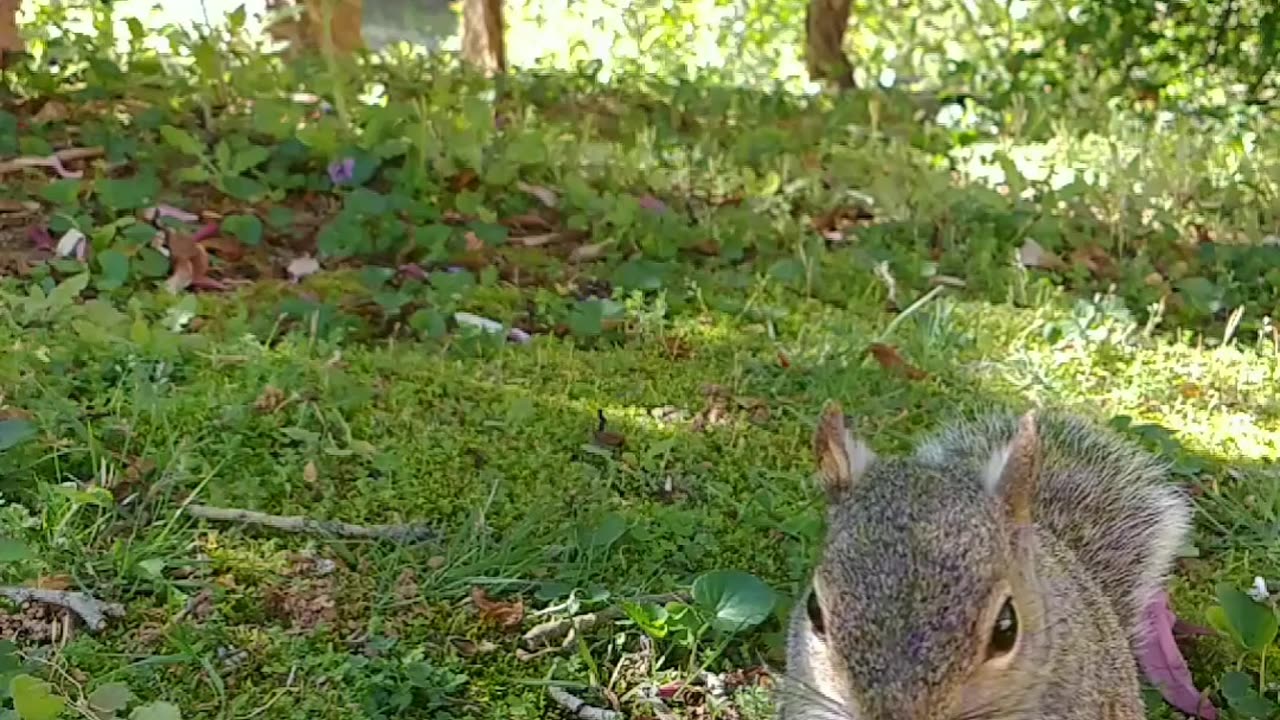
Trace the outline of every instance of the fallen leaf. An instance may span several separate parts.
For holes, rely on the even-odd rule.
[[[66,590],[72,586],[72,579],[69,575],[63,574],[47,576],[42,575],[38,577],[34,585],[37,588],[56,591],[61,591]]]
[[[173,272],[165,284],[167,289],[175,294],[193,285],[208,280],[209,258],[206,250],[191,237],[181,233],[169,232],[167,238],[167,244],[173,266]]]
[[[1209,720],[1217,718],[1216,708],[1195,685],[1185,660],[1174,639],[1173,632],[1176,618],[1169,605],[1168,596],[1163,590],[1152,597],[1144,609],[1145,629],[1140,643],[1139,658],[1143,672],[1169,703],[1182,712]]]
[[[0,213],[26,213],[35,212],[40,209],[40,204],[33,201],[22,201],[7,199],[0,199]]]
[[[546,219],[534,213],[524,213],[503,219],[499,222],[508,228],[522,230],[535,230],[548,231],[552,229],[552,224]]]
[[[255,410],[262,413],[273,413],[280,409],[286,402],[286,397],[283,391],[273,386],[267,385],[254,403]]]
[[[286,267],[286,271],[293,282],[297,282],[303,278],[314,274],[320,271],[321,267],[319,263],[315,258],[308,256],[301,256],[290,261]]]
[[[928,374],[911,365],[904,360],[896,348],[882,343],[872,343],[868,349],[880,366],[885,369],[894,372],[899,373],[912,380],[921,380],[927,378]]]
[[[431,556],[426,563],[428,568],[434,570],[440,570],[446,565],[447,559],[443,556]]]
[[[31,119],[31,123],[35,125],[40,125],[58,122],[64,122],[69,118],[70,112],[65,104],[56,100],[50,100],[44,104],[42,108]]]
[[[1114,262],[1107,252],[1097,245],[1089,245],[1074,250],[1070,256],[1073,263],[1085,267],[1091,274],[1101,277],[1114,277]]]
[[[520,181],[517,184],[517,188],[533,196],[537,199],[545,206],[549,208],[555,208],[558,204],[558,197],[556,193],[548,188],[538,185],[533,185]]]
[[[580,246],[574,249],[569,256],[569,261],[574,263],[583,262],[587,262],[595,260],[602,256],[611,242],[607,240],[602,242]]]
[[[1019,250],[1018,255],[1019,262],[1025,267],[1030,267],[1048,270],[1059,270],[1065,268],[1065,263],[1056,255],[1046,250],[1032,239],[1027,239]]]
[[[303,481],[309,485],[314,485],[318,479],[318,471],[314,461],[309,460],[305,465],[303,469]]]
[[[485,243],[477,234],[472,231],[467,231],[464,236],[465,242],[465,250],[468,252],[479,252],[485,249]]]
[[[476,608],[482,620],[493,622],[501,627],[508,629],[518,627],[523,620],[524,614],[523,600],[518,598],[513,602],[503,602],[490,599],[484,589],[477,586],[471,590],[471,601]]]
[[[538,247],[557,242],[564,237],[561,233],[554,232],[550,233],[520,237],[513,237],[509,238],[510,243],[528,247]]]

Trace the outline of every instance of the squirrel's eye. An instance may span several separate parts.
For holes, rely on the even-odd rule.
[[[807,615],[815,634],[820,635],[825,634],[825,619],[815,591],[810,589],[806,603]]]
[[[1011,598],[1005,601],[998,614],[992,630],[987,653],[988,658],[1004,655],[1012,651],[1016,644],[1018,637],[1018,619]]]

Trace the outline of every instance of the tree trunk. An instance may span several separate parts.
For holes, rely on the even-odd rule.
[[[299,18],[279,21],[270,25],[269,32],[275,39],[289,42],[292,50],[323,51],[325,47],[324,30],[325,3],[330,2],[332,17],[329,36],[336,54],[349,54],[364,47],[362,32],[363,0],[267,0],[266,6],[269,11],[292,7],[301,9]]]
[[[18,32],[17,17],[21,0],[0,0],[0,67],[3,67],[3,56],[5,52],[20,53],[25,50],[23,41]]]
[[[843,42],[849,21],[851,0],[810,0],[806,12],[806,66],[811,79],[833,85],[842,90],[856,87],[853,77],[853,67],[843,51]]]
[[[464,60],[482,70],[489,76],[506,71],[506,59],[504,37],[504,23],[502,13],[502,0],[464,0],[463,15],[462,55]]]

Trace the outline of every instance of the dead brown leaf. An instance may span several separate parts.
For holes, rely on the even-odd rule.
[[[309,485],[314,485],[318,479],[318,471],[314,461],[309,460],[304,466],[302,475],[305,483]]]
[[[478,176],[476,172],[468,168],[461,171],[449,179],[451,189],[456,193],[473,187],[478,184]]]
[[[61,591],[69,589],[72,585],[73,581],[70,575],[62,574],[47,576],[43,575],[38,577],[34,587],[48,590]]]
[[[506,218],[500,221],[501,224],[513,230],[528,231],[536,231],[549,232],[553,227],[551,222],[537,214],[531,212],[517,215]]]
[[[482,252],[485,248],[485,242],[472,231],[467,231],[464,236],[465,242],[465,248],[467,252]]]
[[[287,403],[287,399],[284,392],[278,388],[268,385],[262,392],[254,403],[254,407],[257,412],[268,414],[275,413]]]
[[[206,250],[190,236],[181,233],[171,232],[168,236],[168,246],[173,267],[173,273],[165,284],[171,293],[177,293],[207,278],[209,259]]]
[[[41,125],[59,122],[64,122],[70,118],[70,112],[66,104],[56,100],[48,100],[43,106],[31,119],[31,123],[35,125]]]
[[[518,598],[513,602],[507,602],[497,601],[489,598],[484,588],[477,586],[472,588],[471,595],[472,604],[476,607],[482,620],[492,622],[505,629],[510,629],[518,627],[524,619],[524,607],[522,598]]]
[[[318,579],[296,579],[284,585],[271,587],[264,594],[264,605],[269,615],[277,619],[287,621],[293,631],[309,632],[323,625],[333,625],[338,619],[336,604],[332,596],[334,589],[332,578],[327,577]]]
[[[563,233],[554,232],[549,233],[519,237],[513,237],[509,239],[511,243],[527,247],[538,247],[558,242],[564,238]]]
[[[1115,263],[1106,251],[1096,244],[1078,248],[1072,252],[1070,258],[1073,263],[1086,268],[1094,277],[1115,277]]]
[[[911,380],[922,380],[928,377],[927,373],[909,364],[901,356],[896,348],[882,343],[872,343],[868,349],[880,366],[886,370],[900,374]]]

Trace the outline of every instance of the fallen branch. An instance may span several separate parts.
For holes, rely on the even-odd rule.
[[[586,632],[600,624],[616,620],[625,616],[625,612],[621,607],[614,606],[600,610],[558,620],[547,621],[534,626],[523,635],[522,639],[526,647],[532,650],[543,649],[550,643],[561,639],[561,649],[570,646],[578,634]],[[632,602],[643,604],[661,604],[687,601],[687,597],[681,594],[666,594],[637,597]]]
[[[125,611],[122,605],[114,603],[107,603],[81,592],[12,586],[0,587],[0,595],[18,604],[35,602],[58,606],[70,610],[80,617],[91,631],[98,631],[104,628],[108,617],[123,617]]]
[[[547,689],[549,696],[559,705],[571,714],[583,720],[622,720],[623,715],[618,712],[590,705],[558,686],[550,685]]]
[[[88,147],[86,148],[69,148],[59,151],[47,156],[24,156],[0,162],[0,175],[6,174],[30,167],[42,167],[54,169],[61,177],[74,179],[83,177],[83,172],[67,170],[62,163],[97,158],[103,156],[105,152],[103,147]]]
[[[240,509],[214,507],[190,503],[185,510],[194,517],[209,520],[261,526],[287,532],[346,538],[381,539],[408,542],[432,539],[436,532],[430,527],[420,524],[364,526],[335,521],[324,521],[298,516],[281,516]]]

